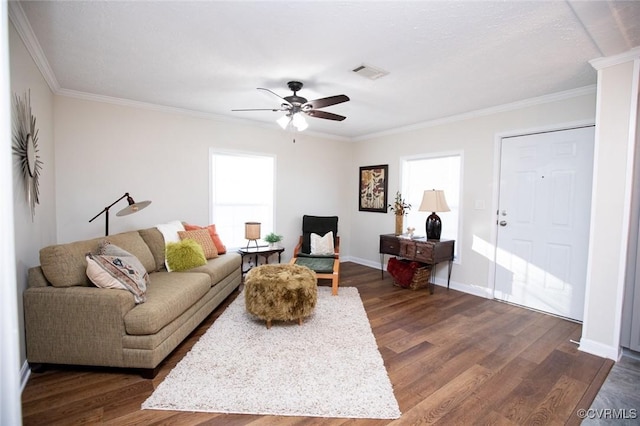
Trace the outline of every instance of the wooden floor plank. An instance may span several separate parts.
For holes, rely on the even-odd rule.
[[[529,359],[535,362],[541,362],[554,350],[559,346],[570,340],[569,337],[575,329],[576,324],[568,321],[558,321],[555,325],[540,337],[529,349],[524,356]]]
[[[512,362],[510,362],[500,369],[488,369],[495,373],[487,380],[483,386],[478,389],[461,404],[449,412],[446,419],[451,424],[469,425],[472,424],[492,424],[493,418],[500,419],[500,422],[513,423],[494,410],[504,405],[504,401],[509,399],[514,389],[521,384],[523,378],[527,376],[536,364],[521,358],[517,358]]]
[[[574,412],[575,405],[574,401],[578,399],[584,394],[586,387],[585,383],[564,375],[562,375],[538,406],[530,413],[524,423],[528,425],[549,424],[564,424],[567,418],[571,416]]]
[[[578,351],[572,340],[578,340],[582,331],[579,324],[507,304],[436,286],[433,296],[427,289],[414,291],[394,287],[387,273],[381,280],[380,270],[347,262],[341,265],[341,286],[352,286],[358,288],[403,415],[396,421],[385,420],[288,417],[150,410],[141,410],[140,406],[239,293],[234,293],[211,315],[165,360],[154,380],[143,379],[135,371],[84,367],[56,367],[42,373],[32,373],[22,395],[23,425],[80,424],[139,425],[264,425],[381,426],[391,424],[526,424],[577,424],[576,409],[589,407],[614,362]]]
[[[449,412],[460,404],[490,377],[492,373],[485,368],[477,365],[473,365],[451,380],[417,404],[406,412],[401,419],[391,424],[433,424],[447,416]]]

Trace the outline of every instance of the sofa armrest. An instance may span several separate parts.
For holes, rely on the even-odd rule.
[[[132,293],[120,290],[78,286],[63,288],[47,287],[29,287],[23,294],[27,360],[33,363],[75,364],[82,365],[123,366],[123,337],[126,333],[123,319],[126,313],[135,307]]]
[[[50,285],[45,276],[41,267],[37,266],[38,267],[33,267],[28,269],[27,285],[30,289],[30,287],[45,287]]]

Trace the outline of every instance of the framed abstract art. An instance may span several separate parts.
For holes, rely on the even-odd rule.
[[[364,166],[359,168],[359,211],[363,211],[385,213],[387,212],[387,199],[388,177],[388,165],[378,165],[374,166]]]

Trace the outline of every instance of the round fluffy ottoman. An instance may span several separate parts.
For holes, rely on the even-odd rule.
[[[261,265],[250,270],[245,279],[245,302],[247,311],[261,319],[266,321],[267,328],[271,327],[272,320],[282,320],[286,321],[295,320],[301,325],[303,319],[312,313],[317,301],[317,278],[315,272],[306,267],[286,264],[275,264],[271,265]]]

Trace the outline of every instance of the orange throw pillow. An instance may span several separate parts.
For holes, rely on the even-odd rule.
[[[226,254],[226,247],[222,242],[216,230],[215,224],[210,225],[206,227],[196,226],[198,225],[185,224],[184,226],[186,231],[192,230],[207,229],[213,241],[219,255]]]
[[[206,259],[210,259],[218,257],[217,247],[215,246],[208,230],[204,229],[200,229],[198,230],[178,231],[178,234],[181,240],[189,238],[195,240],[203,249]]]

